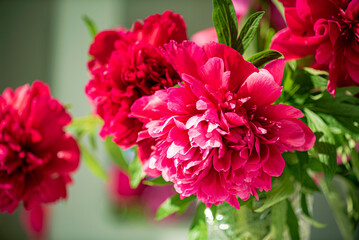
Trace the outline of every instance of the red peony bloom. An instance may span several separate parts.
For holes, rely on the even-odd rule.
[[[284,7],[288,28],[277,33],[273,39],[271,48],[279,51],[283,53],[287,60],[301,58],[310,55],[315,55],[315,63],[312,67],[324,70],[328,70],[329,74],[328,91],[335,96],[336,87],[359,85],[359,0],[282,0]]]
[[[95,106],[97,114],[103,118],[104,124],[100,133],[101,137],[112,136],[114,141],[121,147],[126,148],[131,146],[136,143],[137,135],[142,128],[142,123],[135,118],[129,117],[130,108],[134,101],[142,96],[152,94],[157,90],[175,85],[180,80],[178,75],[164,57],[158,48],[172,39],[180,42],[187,39],[185,23],[180,15],[167,11],[160,15],[158,14],[150,16],[142,22],[136,22],[133,26],[131,32],[124,29],[117,29],[100,32],[95,38],[89,50],[89,54],[95,58],[88,63],[92,78],[86,86],[86,93]]]
[[[285,165],[281,153],[285,151],[310,149],[316,140],[313,133],[299,118],[303,117],[301,111],[288,105],[270,105],[281,95],[281,83],[285,60],[275,60],[259,70],[246,60],[235,50],[225,45],[214,43],[207,44],[202,48],[189,41],[185,41],[181,44],[172,42],[164,46],[164,52],[184,81],[180,86],[157,91],[154,95],[141,97],[132,106],[132,114],[144,122],[146,130],[139,134],[139,140],[153,138],[156,144],[149,161],[150,167],[160,170],[165,180],[174,182],[175,189],[183,198],[194,194],[208,206],[226,201],[239,209],[238,197],[246,201],[251,195],[257,196],[257,190],[271,190],[271,176],[280,176]]]
[[[66,198],[66,185],[71,182],[70,174],[78,168],[80,154],[78,146],[73,137],[63,131],[64,126],[68,124],[71,120],[70,116],[62,105],[56,99],[52,98],[49,87],[40,81],[35,81],[32,86],[25,85],[14,90],[10,89],[6,89],[0,97],[0,211],[13,212],[22,200],[26,209],[30,209],[42,203],[47,203],[54,202],[61,198]]]

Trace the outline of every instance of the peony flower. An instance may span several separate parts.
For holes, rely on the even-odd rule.
[[[359,85],[359,0],[339,0],[335,1],[327,0],[318,0],[314,1],[304,0],[282,0],[285,9],[285,13],[288,27],[277,33],[273,39],[271,48],[279,51],[284,54],[287,60],[296,59],[311,55],[315,55],[315,62],[312,67],[323,70],[329,71],[329,80],[327,88],[330,93],[335,96],[336,87]]]
[[[20,202],[24,202],[24,207],[28,210],[41,204],[54,202],[61,198],[66,198],[67,194],[66,187],[71,182],[71,178],[70,174],[78,168],[80,152],[77,144],[73,137],[64,132],[64,128],[72,119],[60,102],[52,98],[49,87],[40,81],[35,81],[32,86],[26,85],[20,87],[15,90],[7,88],[0,97],[0,212],[6,211],[10,213],[14,211]]]
[[[101,137],[112,136],[114,141],[121,147],[126,148],[131,146],[136,143],[137,135],[142,128],[142,123],[135,118],[129,117],[130,108],[134,101],[142,96],[152,94],[157,90],[175,85],[180,80],[178,75],[164,57],[158,48],[172,39],[180,42],[187,39],[185,23],[180,15],[168,11],[166,11],[162,14],[151,15],[142,22],[136,22],[133,26],[131,31],[120,29],[109,30],[101,32],[95,37],[94,41],[90,47],[89,54],[94,58],[87,64],[92,75],[92,79],[87,83],[85,91],[87,95],[92,101],[96,109],[96,113],[104,119],[104,125],[100,132]]]
[[[257,190],[271,190],[271,178],[280,176],[285,165],[281,153],[285,151],[300,150],[309,150],[316,140],[313,133],[299,118],[303,116],[300,110],[288,105],[272,105],[281,94],[281,83],[284,66],[284,60],[273,61],[260,70],[247,61],[235,50],[222,44],[210,43],[201,48],[192,42],[185,41],[181,44],[172,42],[164,46],[164,52],[179,74],[184,83],[179,86],[157,91],[155,94],[138,99],[131,108],[132,114],[145,123],[145,130],[139,133],[139,141],[152,138],[157,142],[150,157],[149,166],[160,171],[165,181],[172,181],[176,190],[183,198],[194,194],[208,206],[226,201],[239,209],[238,197],[244,201],[252,195],[257,196]]]

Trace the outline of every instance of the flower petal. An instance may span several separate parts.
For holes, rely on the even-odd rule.
[[[242,97],[251,97],[250,101],[259,106],[263,106],[268,105],[276,101],[279,97],[281,95],[282,89],[274,80],[273,76],[265,69],[261,69],[259,73],[254,73],[248,77],[244,84],[241,88],[239,92],[241,92],[248,95],[242,95]]]
[[[272,146],[274,145],[269,145],[269,157],[266,163],[264,164],[263,169],[264,172],[271,176],[277,177],[281,175],[285,166],[285,162],[283,158],[277,148],[278,147]]]
[[[193,42],[189,41],[184,41],[180,44],[174,41],[170,41],[168,44],[164,44],[164,50],[162,51],[166,58],[180,75],[184,73],[192,76],[196,78],[200,79],[200,74],[199,72],[200,66],[204,65],[208,58],[206,56],[202,48],[197,45]]]
[[[279,85],[280,85],[283,77],[284,70],[285,64],[285,60],[283,59],[278,59],[274,60],[265,65],[264,68],[265,69],[273,76],[275,82]]]
[[[211,43],[207,43],[203,48],[206,54],[209,58],[217,57],[223,59],[224,65],[224,71],[230,71],[231,73],[229,81],[228,90],[236,92],[241,85],[242,85],[249,75],[255,72],[258,72],[258,69],[251,63],[245,60],[242,55],[241,55],[235,50],[228,46],[221,44]]]

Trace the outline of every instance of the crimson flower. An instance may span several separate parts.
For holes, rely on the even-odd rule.
[[[152,94],[157,90],[175,85],[180,80],[178,75],[164,57],[158,48],[172,39],[180,42],[187,39],[185,23],[180,15],[168,11],[166,11],[162,14],[151,15],[142,22],[136,22],[133,26],[131,31],[124,29],[117,29],[100,32],[95,38],[89,50],[89,54],[94,58],[88,64],[89,69],[92,76],[91,80],[87,83],[85,91],[87,95],[92,101],[96,109],[96,113],[104,120],[104,125],[99,134],[103,137],[108,136],[113,136],[113,141],[123,148],[129,147],[136,143],[137,135],[142,128],[142,123],[135,118],[129,117],[130,108],[134,101],[142,96]]]
[[[66,188],[71,181],[71,173],[77,169],[79,162],[80,152],[77,144],[73,137],[64,132],[64,128],[72,119],[60,102],[53,98],[52,99],[49,87],[40,81],[35,81],[32,86],[26,85],[20,87],[15,90],[7,88],[0,97],[0,211],[13,212],[21,201],[24,203],[24,207],[29,210],[43,203],[49,203],[54,202],[61,198],[66,198],[67,193]]]
[[[279,51],[284,54],[287,60],[296,59],[311,55],[315,55],[315,62],[313,67],[319,69],[329,71],[329,80],[327,88],[330,93],[334,95],[337,87],[359,85],[359,0],[282,0],[285,10],[285,14],[288,27],[279,32],[274,36],[271,48]]]
[[[316,140],[313,133],[299,118],[303,116],[300,110],[288,105],[271,105],[281,94],[281,83],[285,60],[275,60],[259,70],[249,62],[245,61],[239,53],[230,47],[216,43],[209,43],[202,48],[189,41],[185,41],[181,44],[172,41],[164,46],[164,53],[180,75],[184,83],[179,86],[157,91],[155,94],[138,99],[131,108],[132,114],[145,123],[145,130],[139,133],[139,139],[154,139],[156,143],[150,157],[149,166],[160,171],[165,180],[174,182],[175,189],[183,198],[194,194],[208,206],[226,201],[239,209],[238,197],[245,201],[252,195],[257,196],[257,190],[271,190],[271,176],[280,176],[285,165],[281,153],[285,151],[300,150],[309,150]]]

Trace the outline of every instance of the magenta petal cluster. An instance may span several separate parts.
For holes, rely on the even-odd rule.
[[[339,87],[359,85],[359,0],[281,0],[285,8],[285,15],[288,27],[279,32],[274,36],[271,48],[280,51],[288,60],[292,59],[296,59],[311,55],[315,55],[315,62],[313,67],[323,70],[329,71],[328,91],[335,96],[336,87]]]
[[[285,165],[281,153],[285,151],[300,150],[309,150],[316,140],[313,133],[299,118],[303,117],[301,111],[289,105],[272,105],[281,94],[281,83],[284,67],[284,60],[274,60],[259,70],[249,62],[245,61],[239,53],[230,47],[216,43],[209,43],[202,48],[189,41],[185,41],[181,44],[172,41],[164,46],[163,52],[180,75],[184,83],[179,86],[157,91],[155,94],[138,99],[131,108],[132,114],[145,123],[145,130],[139,133],[139,140],[153,138],[156,144],[150,158],[149,167],[160,170],[165,180],[174,182],[175,189],[183,198],[194,194],[208,206],[226,201],[236,208],[240,208],[237,197],[245,201],[252,195],[257,196],[257,190],[271,190],[271,177],[280,176]]]
[[[20,87],[15,90],[8,88],[0,96],[0,212],[6,211],[10,213],[14,211],[20,202],[23,202],[26,209],[31,209],[43,203],[50,203],[56,201],[61,198],[66,198],[66,187],[71,181],[71,175],[78,167],[80,154],[78,146],[73,137],[65,132],[64,128],[72,119],[60,102],[52,98],[49,87],[40,81],[35,81],[32,86],[26,85]]]
[[[114,141],[121,147],[126,148],[131,146],[136,143],[137,135],[142,128],[142,123],[136,119],[128,116],[132,103],[141,96],[153,94],[157,90],[175,85],[179,80],[178,75],[164,57],[158,48],[173,39],[179,42],[187,39],[185,23],[180,15],[166,10],[163,14],[159,14],[151,15],[142,22],[136,22],[131,31],[124,29],[117,29],[104,31],[97,34],[89,50],[89,54],[94,58],[88,64],[89,70],[92,76],[91,80],[87,84],[85,90],[87,95],[94,105],[96,112],[104,121],[104,125],[101,130],[100,135],[103,137],[108,136],[112,136]]]

